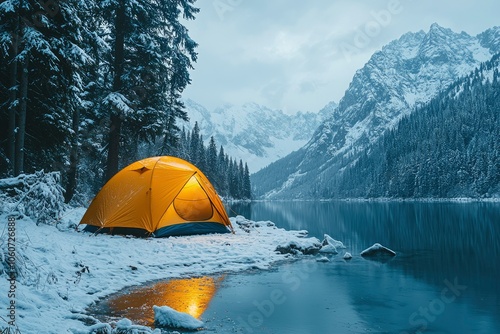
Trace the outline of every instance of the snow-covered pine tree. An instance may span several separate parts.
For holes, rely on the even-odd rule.
[[[245,163],[243,179],[243,183],[242,198],[245,199],[250,199],[252,198],[251,185],[249,169],[247,163]]]
[[[166,130],[177,132],[178,130],[173,119],[186,117],[178,98],[190,80],[188,71],[196,59],[195,49],[197,45],[189,36],[186,28],[179,21],[181,15],[187,19],[193,19],[198,10],[193,6],[194,0],[105,0],[100,2],[104,19],[103,32],[108,33],[112,43],[112,63],[113,83],[103,105],[108,110],[110,117],[107,164],[107,179],[112,176],[119,170],[120,144],[122,140],[127,144],[135,140],[151,140]],[[129,134],[133,133],[137,136],[122,136],[123,133]],[[170,138],[177,138],[169,133]]]
[[[221,144],[217,158],[217,167],[219,178],[218,183],[219,189],[218,191],[224,196],[228,195],[229,190],[228,171],[227,156],[225,153],[223,146]]]
[[[194,127],[191,132],[189,148],[189,161],[194,164],[197,165],[199,161],[199,157],[200,147],[204,144],[201,140],[200,130],[197,122],[196,121]]]
[[[3,2],[0,8],[1,25],[0,30],[1,38],[2,62],[9,65],[1,68],[3,77],[9,78],[5,83],[9,92],[8,101],[1,101],[8,111],[0,115],[3,124],[8,124],[8,129],[3,133],[11,174],[18,174],[24,171],[32,172],[36,169],[64,169],[67,165],[70,153],[69,149],[75,126],[73,120],[77,118],[81,104],[80,96],[82,92],[81,70],[89,58],[79,46],[83,27],[78,16],[78,1],[70,0],[60,3],[56,0],[34,1],[10,0]]]
[[[12,176],[15,166],[15,140],[16,112],[18,104],[18,63],[17,58],[19,51],[19,46],[21,30],[20,23],[21,19],[20,12],[20,1],[3,1],[0,6],[0,74],[0,96],[1,118],[6,121],[0,123],[2,136],[1,141],[7,143],[1,150],[0,165],[2,175],[6,175],[8,171]]]
[[[233,198],[239,198],[240,180],[238,170],[238,164],[236,159],[232,160],[232,158],[229,163],[229,195]]]
[[[239,161],[237,173],[238,177],[238,185],[237,198],[244,198],[244,168],[243,161],[240,159]]]
[[[217,168],[217,147],[213,136],[211,136],[210,139],[208,146],[206,150],[206,168],[205,173],[206,175],[210,180],[213,184],[218,186],[220,184],[218,171]]]

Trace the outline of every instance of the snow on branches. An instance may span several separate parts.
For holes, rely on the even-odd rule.
[[[39,171],[34,174],[22,174],[13,178],[0,179],[0,213],[5,213],[15,215],[28,216],[38,223],[50,224],[55,222],[57,218],[63,210],[64,204],[63,189],[60,184],[60,172],[54,172],[46,173],[43,171]]]

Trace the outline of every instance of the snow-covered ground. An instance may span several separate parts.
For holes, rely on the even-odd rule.
[[[317,238],[306,237],[304,231],[289,231],[275,227],[272,222],[252,222],[240,216],[231,219],[236,233],[178,237],[159,239],[142,239],[122,236],[92,235],[74,230],[85,211],[84,207],[67,211],[57,225],[35,224],[29,217],[16,220],[15,231],[11,228],[9,241],[8,217],[0,214],[0,306],[0,331],[8,326],[10,312],[5,306],[15,302],[16,323],[21,333],[88,333],[94,319],[85,314],[85,309],[100,298],[131,285],[136,285],[152,280],[196,276],[225,272],[236,272],[253,268],[267,269],[293,256],[285,250],[301,254],[299,250],[318,250],[322,245]],[[10,281],[10,265],[14,263],[8,248],[12,245],[15,232],[15,265],[17,272],[17,281]],[[126,319],[121,324],[128,324]]]

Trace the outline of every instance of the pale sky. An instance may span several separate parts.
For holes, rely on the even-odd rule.
[[[456,32],[464,31],[471,35],[475,35],[491,27],[500,25],[500,0],[494,0],[279,0],[198,0],[195,5],[201,9],[196,19],[187,23],[191,38],[198,43],[198,60],[191,72],[192,84],[186,88],[183,96],[194,100],[211,110],[226,103],[240,105],[246,102],[254,102],[289,113],[304,111],[317,112],[329,102],[340,100],[357,70],[367,62],[372,54],[386,44],[407,32],[428,31],[431,24],[435,22]]]

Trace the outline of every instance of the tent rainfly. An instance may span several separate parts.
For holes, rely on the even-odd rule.
[[[195,166],[181,159],[168,156],[148,158],[135,162],[121,170],[106,183],[91,203],[80,223],[87,225],[84,230],[97,233],[104,232],[111,233],[161,237],[213,233],[226,233],[233,231],[232,226],[222,203],[215,190],[205,175]]]

